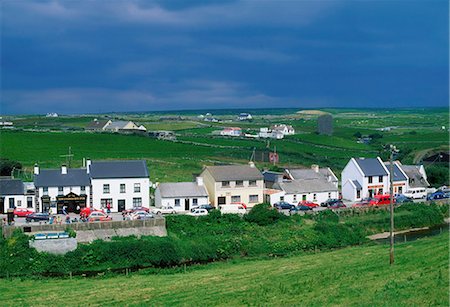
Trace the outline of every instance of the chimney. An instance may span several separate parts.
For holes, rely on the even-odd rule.
[[[35,164],[34,167],[34,175],[39,175],[39,168],[38,164]]]
[[[61,174],[65,175],[66,173],[67,175],[67,166],[63,164],[61,167]]]
[[[315,164],[313,164],[312,166],[311,164],[311,169],[315,171],[314,172],[318,173],[319,171],[319,166]]]
[[[198,186],[203,186],[204,184],[203,177],[198,176],[197,178],[196,176],[196,182]]]
[[[251,160],[248,164],[250,167],[255,168],[255,163],[252,161]]]
[[[90,171],[91,162],[90,158],[87,158],[86,163],[86,170],[89,175]]]

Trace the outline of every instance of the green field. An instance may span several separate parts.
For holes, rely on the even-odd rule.
[[[0,292],[2,296],[2,305],[10,306],[25,305],[175,305],[195,306],[216,305],[230,306],[253,305],[274,305],[279,306],[298,305],[411,306],[449,306],[449,248],[448,233],[433,237],[396,245],[396,261],[394,266],[389,266],[388,245],[361,246],[346,248],[342,250],[267,260],[232,261],[225,263],[214,263],[206,266],[188,267],[186,273],[170,273],[155,275],[144,270],[127,276],[107,276],[92,278],[26,280],[16,279],[0,281]]]

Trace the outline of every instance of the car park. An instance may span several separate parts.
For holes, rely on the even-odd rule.
[[[32,211],[26,208],[15,208],[14,211],[14,216],[17,217],[26,217],[26,216],[31,214],[35,212],[33,211]]]
[[[95,211],[90,214],[87,219],[88,219],[88,222],[99,222],[108,221],[112,221],[112,218],[104,213],[102,212]]]
[[[30,214],[25,217],[27,223],[28,222],[45,221],[49,221],[49,214],[47,213],[33,213],[31,214]]]
[[[131,214],[131,219],[134,220],[145,220],[154,218],[154,215],[148,212],[144,211],[136,211]]]
[[[436,191],[438,192],[432,193],[427,195],[426,200],[436,200],[449,198],[447,194],[445,192],[441,191]]]
[[[194,210],[190,212],[186,215],[197,216],[204,216],[208,215],[208,213],[207,209],[199,208],[195,209],[192,209]]]
[[[295,209],[295,205],[288,203],[284,201],[281,201],[274,204],[274,208],[278,209],[279,210],[290,210]]]
[[[165,206],[161,207],[153,208],[151,211],[152,213],[160,215],[161,214],[175,214],[176,212],[174,208],[170,206]]]

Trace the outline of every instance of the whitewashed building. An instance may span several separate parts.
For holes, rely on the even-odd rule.
[[[266,127],[262,128],[260,128],[258,135],[261,138],[269,138],[278,139],[282,139],[284,138],[284,134],[280,131],[276,130],[272,130]]]
[[[8,209],[21,208],[25,208],[35,212],[35,210],[34,184],[30,187],[29,183],[24,183],[19,179],[7,179],[0,179],[0,214],[6,213]]]
[[[238,127],[227,127],[220,131],[220,135],[225,136],[230,136],[237,137],[242,135],[242,129]]]
[[[209,199],[207,191],[203,183],[203,177],[197,177],[196,182],[187,182],[165,183],[159,184],[155,191],[155,206],[159,208],[169,206],[173,207],[175,211],[189,211],[193,208],[201,205],[205,205],[209,204]]]
[[[352,158],[347,164],[341,174],[341,181],[342,195],[344,199],[352,201],[358,201],[366,197],[372,197],[375,195],[389,193],[389,171],[381,159],[378,157],[376,158]]]
[[[112,212],[119,212],[137,207],[149,207],[149,194],[150,184],[147,166],[144,160],[105,161],[93,161],[87,160],[87,171],[91,180],[92,194],[92,205],[97,208],[106,208],[109,204]]]
[[[409,183],[407,174],[403,171],[399,162],[395,161],[393,164],[393,191],[394,195],[397,194],[401,194],[409,190]],[[386,162],[384,163],[387,168],[389,173],[391,173],[390,162]],[[389,190],[385,192],[390,194],[390,187]],[[389,182],[389,187],[390,185],[390,180]]]
[[[294,135],[295,133],[295,129],[290,125],[280,124],[278,124],[271,127],[272,132],[273,131],[277,131],[283,134],[284,135]]]

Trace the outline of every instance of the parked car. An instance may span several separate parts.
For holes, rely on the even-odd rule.
[[[86,207],[82,209],[81,208],[80,214],[80,218],[86,218],[93,212],[100,212],[105,213],[104,210],[95,209],[95,208]]]
[[[449,198],[447,194],[445,192],[441,191],[436,191],[438,192],[432,193],[427,195],[426,200],[433,200],[444,199]]]
[[[99,222],[108,221],[112,221],[112,218],[104,213],[103,212],[95,211],[88,216],[88,222],[94,222],[101,221]]]
[[[245,203],[239,202],[232,202],[231,205],[238,205],[239,207],[239,205],[245,208],[246,209],[247,209],[247,205]]]
[[[406,197],[409,197],[415,199],[422,199],[426,198],[427,195],[426,188],[410,188],[410,189],[403,193]]]
[[[214,207],[209,204],[203,204],[205,205],[196,206],[191,208],[191,212],[196,209],[206,209],[208,212],[214,209]]]
[[[297,205],[299,206],[294,206],[294,208],[290,209],[290,212],[309,211],[313,210],[313,207],[311,207],[304,205]]]
[[[281,201],[274,204],[274,207],[279,210],[290,210],[295,209],[295,205],[288,203],[284,201]]]
[[[150,212],[150,209],[145,207],[135,207],[133,208],[128,210],[124,210],[125,213],[134,213],[140,211]]]
[[[399,194],[395,196],[395,203],[404,203],[413,202],[413,199],[410,197],[408,197],[402,194]]]
[[[32,211],[26,208],[15,208],[14,211],[14,216],[17,217],[26,217],[26,216],[31,214],[35,212],[33,211]]]
[[[246,209],[243,205],[239,204],[231,204],[227,205],[220,205],[219,208],[222,214],[229,214],[227,213],[236,214],[244,214],[246,213]]]
[[[342,201],[343,200],[337,199],[329,199],[326,201],[321,203],[320,205],[321,207],[325,207],[330,208],[334,206],[335,207],[345,207],[345,206]]]
[[[303,201],[300,201],[298,204],[298,206],[306,206],[312,209],[312,208],[319,207],[319,204],[309,201],[305,201],[307,200]]]
[[[371,201],[370,201],[369,205],[372,206],[389,205],[390,203],[390,196],[389,194],[386,194],[382,195],[375,195]],[[395,197],[393,200],[393,201],[395,205]]]
[[[144,211],[136,211],[131,214],[131,219],[134,220],[143,220],[150,219],[154,218],[154,215],[148,212]]]
[[[26,222],[45,221],[49,221],[49,214],[47,213],[33,213],[28,215],[24,218],[26,218]]]
[[[164,207],[155,208],[150,211],[155,214],[175,214],[176,212],[174,208],[170,206],[162,206]]]
[[[333,209],[346,208],[347,206],[341,201],[337,202],[336,202],[328,206],[329,209]]]
[[[364,207],[366,207],[370,205],[370,201],[361,201],[352,205],[353,208]]]
[[[203,216],[208,215],[208,211],[207,209],[199,208],[195,208],[197,209],[192,209],[194,210],[188,213],[187,214],[187,215],[196,216]]]

